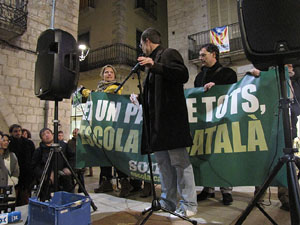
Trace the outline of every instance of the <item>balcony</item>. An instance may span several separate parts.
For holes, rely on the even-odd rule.
[[[136,0],[135,7],[135,12],[140,15],[144,17],[146,16],[146,17],[150,16],[149,17],[155,20],[157,20],[157,2],[153,0]]]
[[[127,65],[131,67],[135,65],[137,62],[137,49],[128,45],[119,43],[115,43],[117,44],[108,45],[94,50],[91,50],[86,59],[80,63],[80,72],[82,72],[102,67],[107,64],[120,64]]]
[[[28,0],[4,0],[0,1],[0,38],[7,41],[12,39],[23,34],[26,31],[27,27],[27,17],[28,13],[27,8]]]
[[[229,24],[228,27],[229,40],[230,48],[230,52],[220,54],[220,58],[230,55],[239,54],[243,53],[243,49],[241,35],[239,25],[239,23]],[[188,36],[189,46],[189,60],[194,60],[199,58],[199,52],[200,48],[202,45],[210,42],[210,30],[206,30],[208,31],[205,31],[194,34]]]

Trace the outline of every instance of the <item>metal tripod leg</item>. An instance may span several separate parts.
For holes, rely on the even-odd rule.
[[[287,165],[287,169],[288,189],[289,197],[290,211],[291,223],[292,225],[296,224],[300,224],[300,194],[299,185],[296,173],[294,158],[293,161],[288,161],[286,165]]]
[[[74,177],[79,185],[79,186],[85,195],[86,196],[88,196],[91,200],[91,205],[94,211],[98,210],[97,209],[97,208],[93,201],[90,197],[84,186],[82,184],[78,177],[71,166],[70,165],[67,159],[63,153],[64,152],[60,151],[59,152],[67,165],[71,172],[71,173]]]
[[[283,165],[286,164],[289,196],[290,211],[291,225],[300,225],[300,193],[298,180],[296,175],[295,164],[296,159],[294,153],[298,151],[298,149],[293,149],[293,144],[291,133],[290,105],[290,101],[287,95],[287,82],[285,74],[284,65],[282,61],[278,66],[280,82],[280,89],[281,95],[280,104],[280,108],[282,108],[283,125],[285,148],[283,149],[284,155],[275,166],[271,172],[271,173],[259,191],[255,196],[246,209],[242,214],[236,223],[236,224],[240,224],[244,221],[265,191],[271,182],[275,177]]]
[[[280,158],[278,162],[271,172],[271,173],[261,188],[254,197],[254,199],[250,202],[248,206],[244,211],[238,220],[235,224],[238,225],[242,224],[252,210],[258,203],[258,202],[263,195],[265,191],[266,191],[270,184],[284,164],[286,163],[287,167],[288,179],[289,195],[290,203],[294,204],[295,209],[292,209],[292,204],[291,207],[291,220],[293,225],[299,224],[300,219],[299,216],[299,203],[299,185],[291,179],[295,179],[288,176],[292,177],[296,176],[293,155],[291,155],[287,154]],[[298,197],[298,198],[292,200],[293,196],[297,196],[297,195],[293,195],[293,193],[298,193]],[[273,224],[274,224],[274,220],[270,220]]]
[[[161,210],[165,212],[167,212],[178,217],[191,223],[195,225],[197,224],[197,221],[189,219],[188,217],[182,216],[163,207],[161,207],[161,205],[156,195],[156,193],[154,183],[152,167],[152,162],[151,157],[149,152],[148,155],[148,159],[150,172],[151,182],[152,192],[153,198],[152,203],[150,208],[146,209],[142,212],[142,215],[148,214],[147,215],[143,220],[140,225],[144,225],[153,213],[154,212]]]
[[[40,196],[41,190],[43,185],[48,171],[51,161],[54,151],[54,149],[50,149],[50,152],[45,165],[41,178],[41,179],[38,189],[37,194],[37,198],[41,197]],[[48,178],[47,180],[49,180]],[[49,174],[48,175],[49,177]]]

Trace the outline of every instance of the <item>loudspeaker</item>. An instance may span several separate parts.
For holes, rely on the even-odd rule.
[[[69,98],[76,88],[77,86],[79,75],[78,50],[76,41],[72,35],[60,29],[48,29],[39,36],[37,44],[37,51],[38,55],[35,67],[35,95],[43,100],[56,100],[60,101],[64,98]]]
[[[270,66],[275,65],[291,63],[295,63],[300,55],[300,0],[238,0],[238,14],[242,40],[246,56],[258,69],[266,69]]]

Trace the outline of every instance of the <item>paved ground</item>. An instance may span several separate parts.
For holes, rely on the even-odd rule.
[[[85,177],[86,181],[86,188],[98,209],[97,211],[92,211],[91,218],[95,225],[102,224],[95,222],[101,219],[106,221],[104,225],[127,225],[140,224],[139,222],[135,223],[125,221],[125,215],[123,219],[121,212],[131,213],[137,217],[143,210],[151,205],[152,197],[144,198],[140,198],[138,193],[134,193],[126,199],[117,197],[118,195],[118,190],[107,194],[94,194],[92,190],[98,186],[99,169],[94,167],[94,177]],[[233,191],[233,196],[234,200],[233,204],[229,206],[225,206],[220,202],[222,197],[219,191],[216,192],[216,198],[210,199],[199,203],[198,212],[192,219],[196,220],[200,224],[236,224],[234,222],[247,206],[253,196],[254,187],[235,187]],[[280,203],[277,198],[277,188],[271,188],[270,203],[268,198],[263,201],[269,205],[264,206],[264,208],[278,224],[282,224],[286,225],[290,224],[290,214],[287,212],[280,209]],[[272,223],[257,209],[252,211],[243,224],[250,225],[262,224],[267,225]],[[191,224],[178,219],[171,219],[168,213],[156,212],[155,215],[165,216],[166,221],[158,224]],[[23,214],[22,218],[27,218],[27,205],[20,208]],[[159,195],[160,189],[159,185],[156,186],[158,197]],[[135,220],[140,222],[141,216]],[[156,224],[154,223],[149,221],[149,224]],[[111,217],[111,222],[107,223]],[[199,186],[199,192],[201,189]],[[270,197],[267,194],[266,197]]]

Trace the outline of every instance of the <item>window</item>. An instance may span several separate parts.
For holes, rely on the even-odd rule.
[[[153,0],[136,0],[136,8],[139,9],[137,8],[142,8],[149,16],[156,20],[157,18],[157,2]]]
[[[87,33],[84,33],[78,36],[78,43],[80,44],[84,44],[88,46],[89,46],[90,38],[90,32],[85,32]]]
[[[83,10],[90,7],[91,8],[95,8],[94,0],[80,0],[80,10]]]
[[[138,30],[136,30],[136,42],[137,56],[141,55],[143,53],[141,48],[139,47],[140,43],[141,35],[142,35],[142,31]]]

